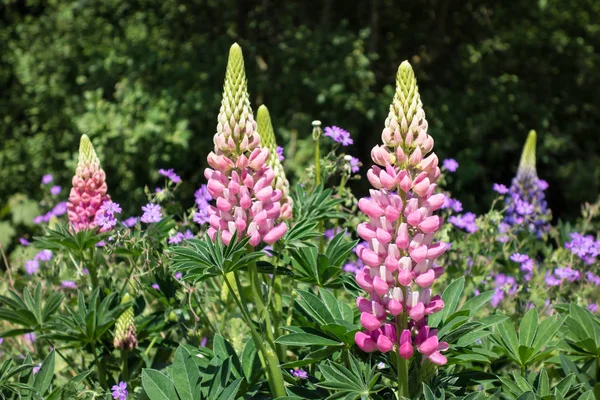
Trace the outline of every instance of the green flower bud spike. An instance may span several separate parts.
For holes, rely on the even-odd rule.
[[[413,69],[408,61],[403,61],[398,69],[396,79],[396,89],[382,135],[382,140],[385,145],[389,147],[402,147],[401,153],[397,155],[400,159],[404,159],[402,152],[408,156],[416,147],[420,147],[419,151],[426,155],[433,147],[433,139],[427,133],[428,126],[420,97],[416,78]]]
[[[535,129],[530,131],[523,149],[517,173],[517,178],[520,179],[526,176],[537,176],[536,165],[536,133]]]
[[[269,112],[265,105],[261,105],[257,111],[257,117],[258,131],[261,142],[261,146],[268,148],[269,152],[269,156],[267,163],[271,168],[275,174],[275,178],[272,184],[275,189],[279,189],[282,193],[282,206],[281,219],[291,219],[292,215],[293,201],[289,195],[289,184],[282,165],[277,153],[277,145],[273,128]]]
[[[132,306],[124,311],[119,317],[116,322],[116,325],[114,341],[114,348],[129,351],[137,348],[138,342],[136,336],[136,330],[134,318],[134,310]],[[129,294],[125,294],[121,303],[124,304],[132,301],[133,299]]]
[[[217,132],[214,138],[215,147],[222,154],[228,157],[240,155],[247,152],[251,152],[261,143],[257,131],[257,125],[254,119],[250,105],[246,76],[244,68],[244,61],[241,47],[235,42],[230,49],[224,84],[223,97],[218,118]]]

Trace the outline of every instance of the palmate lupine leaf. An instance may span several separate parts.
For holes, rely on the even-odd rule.
[[[378,384],[380,374],[375,372],[375,367],[371,369],[368,364],[363,363],[352,355],[349,356],[350,370],[339,363],[329,362],[319,365],[319,369],[323,376],[323,379],[315,385],[322,388],[328,389],[331,393],[328,399],[369,399],[374,394],[383,389],[383,385]]]
[[[197,282],[213,276],[223,275],[246,267],[264,256],[264,253],[260,251],[248,251],[248,247],[249,237],[238,239],[235,233],[229,245],[225,245],[217,233],[217,239],[215,243],[207,236],[202,239],[191,240],[187,241],[185,246],[174,246],[171,251],[173,255],[173,270],[184,273],[183,279],[187,281]]]
[[[332,189],[324,189],[322,185],[317,186],[312,192],[307,194],[299,183],[291,195],[294,201],[294,217],[295,221],[301,221],[305,219],[309,219],[313,221],[319,221],[327,219],[344,219],[345,215],[339,211],[337,206],[343,202],[343,199],[334,197]]]
[[[41,328],[49,324],[54,314],[59,308],[63,298],[62,292],[53,292],[45,302],[42,299],[42,286],[39,282],[32,294],[26,287],[21,298],[17,292],[10,290],[8,291],[9,296],[0,296],[0,301],[5,307],[0,308],[0,320],[4,320],[23,327],[0,333],[0,337],[12,337],[28,333]]]
[[[84,250],[94,248],[97,243],[109,237],[110,233],[101,233],[96,230],[89,230],[85,229],[78,232],[71,232],[68,225],[56,224],[54,229],[46,229],[46,236],[40,236],[34,237],[35,240],[34,245],[37,247],[54,251],[66,250],[78,254],[82,254]]]

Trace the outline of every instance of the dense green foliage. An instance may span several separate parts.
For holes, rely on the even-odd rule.
[[[363,160],[379,137],[391,95],[393,73],[400,60],[408,58],[419,74],[422,94],[428,105],[428,117],[440,155],[456,158],[462,166],[453,187],[469,210],[483,211],[490,202],[492,182],[508,182],[515,169],[497,167],[503,162],[515,165],[519,149],[529,128],[539,131],[539,175],[550,182],[549,200],[555,216],[577,216],[580,202],[596,200],[600,172],[600,145],[595,134],[599,121],[600,3],[594,0],[567,2],[553,0],[500,2],[482,1],[357,1],[352,8],[342,1],[328,0],[316,7],[312,2],[237,1],[227,0],[161,1],[3,0],[0,9],[0,204],[16,191],[33,195],[43,172],[53,172],[66,187],[74,164],[72,152],[81,133],[87,133],[97,144],[117,200],[144,198],[143,185],[156,183],[158,167],[174,167],[184,177],[183,193],[190,195],[200,180],[204,161],[197,157],[210,147],[223,77],[224,49],[235,40],[245,47],[253,105],[268,104],[280,137],[285,139],[289,160],[308,158],[310,122],[314,118],[345,127],[355,136],[355,153]],[[355,189],[365,190],[365,182],[356,184]]]

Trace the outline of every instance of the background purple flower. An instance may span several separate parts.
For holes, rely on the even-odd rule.
[[[454,159],[445,159],[443,162],[443,166],[446,170],[450,172],[454,172],[458,169],[459,165],[457,161]]]
[[[42,251],[38,252],[34,258],[35,260],[40,261],[49,261],[51,260],[53,255],[52,251],[48,250],[40,250]]]
[[[324,136],[330,137],[336,142],[340,143],[344,146],[347,146],[353,144],[353,139],[350,138],[350,133],[343,129],[336,126],[326,127],[324,130]]]
[[[350,156],[350,163],[351,171],[352,173],[356,173],[359,172],[361,164],[360,160],[358,158]]]
[[[291,375],[299,379],[308,379],[308,373],[301,369],[296,369],[298,370],[290,370]]]
[[[114,385],[111,389],[113,399],[118,400],[126,400],[128,396],[127,385],[127,383],[121,381],[118,385]]]
[[[25,270],[28,275],[32,275],[36,273],[39,269],[39,262],[36,260],[27,260],[25,263]]]
[[[451,216],[448,220],[450,223],[459,228],[464,229],[468,232],[471,233],[477,232],[478,228],[475,222],[476,218],[475,214],[471,212],[467,212],[467,213],[460,215]]]
[[[55,196],[56,196],[61,193],[62,189],[60,186],[56,186],[56,185],[50,189],[50,193]]]
[[[284,148],[280,146],[277,146],[276,149],[276,151],[279,161],[284,161],[285,159],[284,152]]]
[[[179,183],[181,180],[180,176],[179,176],[175,173],[173,169],[169,169],[167,170],[163,169],[159,169],[158,172],[159,174],[164,176],[171,180],[171,181],[175,183]]]
[[[130,228],[136,225],[138,220],[138,217],[133,216],[124,220],[122,223],[125,227]]]
[[[162,218],[162,213],[160,205],[149,203],[142,207],[143,214],[140,220],[145,223],[154,223],[159,222]]]
[[[494,183],[493,188],[493,190],[500,194],[507,194],[509,190],[508,189],[504,184],[502,184]]]
[[[53,180],[53,175],[49,174],[45,174],[42,178],[41,183],[45,185],[46,185],[52,182]]]
[[[29,246],[30,244],[30,242],[26,239],[22,237],[18,239],[20,240],[19,241],[21,245],[25,246]]]
[[[77,286],[75,282],[73,281],[66,280],[61,282],[61,287],[67,289],[77,289]]]

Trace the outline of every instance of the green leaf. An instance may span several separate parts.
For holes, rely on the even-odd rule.
[[[144,369],[142,373],[142,385],[147,395],[150,400],[172,400],[177,399],[176,391],[172,381],[164,374],[158,371],[150,369]]]
[[[470,310],[470,316],[472,316],[483,306],[490,301],[493,296],[495,292],[494,290],[490,290],[482,293],[466,301],[463,305],[460,310]]]
[[[537,311],[534,306],[526,313],[521,322],[519,328],[519,345],[524,346],[531,347],[535,338],[538,326],[538,315]]]
[[[218,400],[233,400],[235,399],[242,381],[242,378],[238,378],[240,379],[235,380],[222,391],[218,398]],[[195,399],[199,399],[199,396],[198,398]]]
[[[514,326],[510,320],[506,320],[497,326],[498,332],[505,347],[513,356],[517,360],[519,359],[518,352],[518,340],[516,332]]]
[[[429,322],[430,326],[438,327],[440,323],[446,321],[451,314],[453,314],[457,307],[461,297],[464,286],[464,277],[461,277],[451,282],[449,286],[445,289],[442,295],[443,300],[445,305],[443,310],[429,317]]]
[[[285,335],[278,337],[275,342],[279,344],[291,346],[310,346],[314,345],[319,346],[342,346],[344,343],[337,341],[321,336],[313,334],[307,333],[293,333]]]
[[[49,387],[54,374],[55,362],[55,351],[51,351],[46,358],[43,363],[35,377],[33,387],[41,397],[45,394]]]
[[[199,399],[201,395],[200,384],[200,372],[198,367],[194,361],[191,355],[184,347],[180,346],[175,352],[174,361],[172,367],[172,371],[170,375],[172,376],[174,385],[181,400],[190,400]]]

